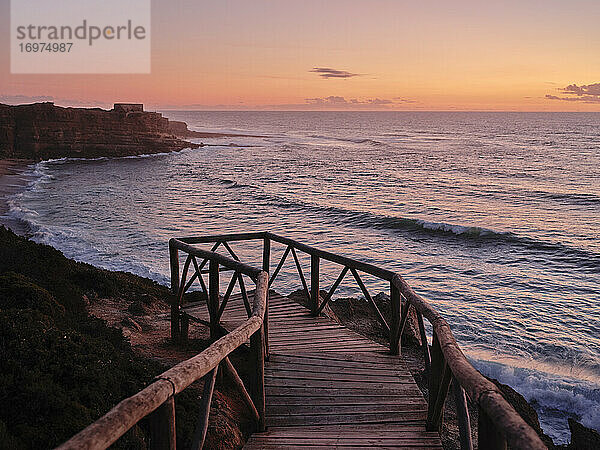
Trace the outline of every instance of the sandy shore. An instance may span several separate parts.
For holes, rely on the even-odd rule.
[[[7,214],[9,210],[8,199],[13,195],[25,187],[26,182],[21,175],[33,161],[20,159],[0,159],[0,224],[4,225],[13,230],[15,233],[23,235],[27,232],[23,224],[8,217]]]

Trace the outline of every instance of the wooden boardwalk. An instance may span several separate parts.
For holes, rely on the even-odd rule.
[[[401,357],[389,355],[388,349],[324,317],[312,317],[307,309],[289,299],[271,291],[269,302],[269,345],[270,357],[265,366],[266,416],[267,432],[253,434],[244,448],[251,449],[292,448],[415,448],[442,449],[438,433],[426,431],[427,404]],[[223,314],[222,325],[230,331],[245,321],[248,317],[240,295],[233,295]],[[185,313],[194,318],[209,321],[206,304],[184,306]]]

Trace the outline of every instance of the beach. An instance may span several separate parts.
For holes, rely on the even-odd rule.
[[[8,216],[9,210],[9,206],[8,202],[11,197],[26,187],[28,181],[22,176],[34,161],[21,159],[0,159],[0,223],[6,226],[19,234],[26,234],[27,228],[23,223]]]

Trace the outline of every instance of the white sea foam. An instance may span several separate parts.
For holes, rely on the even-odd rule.
[[[567,425],[567,417],[573,417],[585,426],[596,430],[600,430],[600,385],[572,378],[562,377],[532,369],[518,368],[498,363],[478,360],[472,360],[473,365],[484,374],[512,387],[534,406],[539,416],[542,429],[553,439],[556,444],[569,442],[570,437]]]

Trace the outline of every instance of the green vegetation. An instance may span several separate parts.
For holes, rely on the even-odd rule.
[[[0,358],[2,365],[0,372],[0,448],[49,448],[61,443],[109,410],[114,404],[142,388],[165,368],[154,361],[137,357],[119,330],[107,327],[103,321],[88,316],[85,311],[86,299],[113,296],[148,302],[155,301],[166,296],[168,290],[147,280],[124,273],[113,273],[69,260],[53,248],[33,243],[2,227],[0,231]],[[143,447],[143,432],[136,427],[119,444],[124,447]]]
[[[53,247],[34,243],[0,226],[0,449],[42,449],[55,447],[109,411],[115,404],[145,387],[166,368],[157,361],[137,355],[119,330],[107,326],[104,321],[90,316],[86,311],[87,303],[112,298],[143,309],[168,300],[169,290],[150,280],[123,272],[112,272],[68,259]],[[239,448],[254,426],[244,405],[227,383],[218,382],[213,399],[206,446],[210,448]],[[197,417],[201,383],[196,383],[176,397],[178,447],[186,448],[193,433]],[[145,419],[118,441],[114,448],[145,449],[147,441],[147,424]],[[201,352],[210,343],[199,339],[191,339],[188,351]],[[248,377],[243,363],[247,359],[242,350],[237,363],[242,370],[242,376]]]

